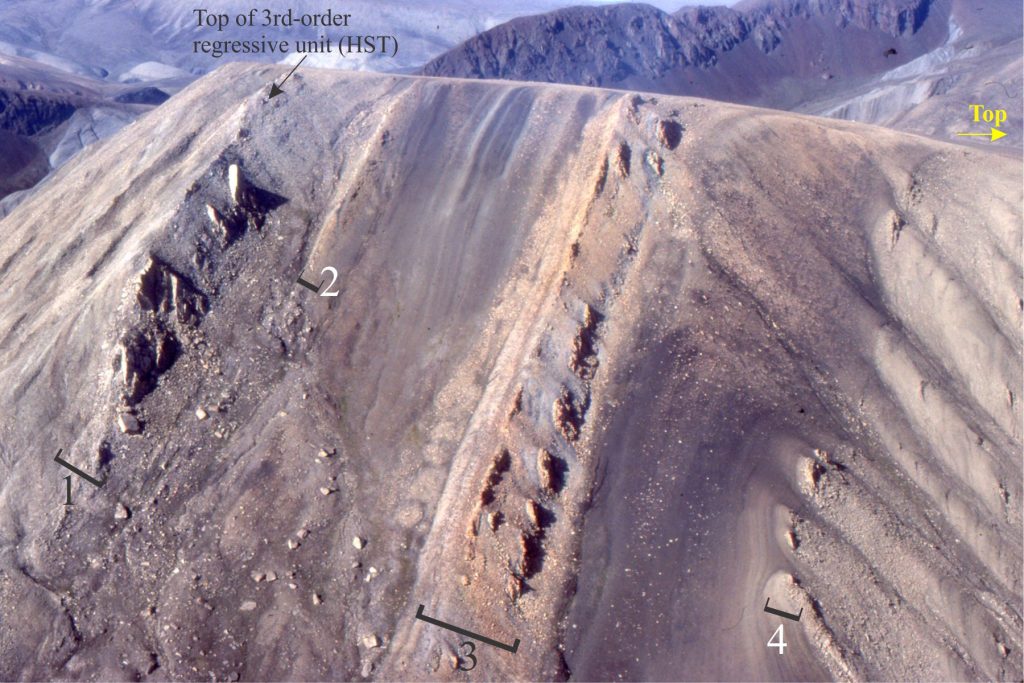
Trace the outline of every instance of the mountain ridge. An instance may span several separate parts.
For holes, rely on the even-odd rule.
[[[622,27],[638,49],[642,44],[641,37],[654,38],[650,55],[669,60],[663,64],[652,58],[646,60],[664,70],[678,66],[710,67],[716,64],[721,56],[749,38],[767,55],[780,45],[791,19],[832,18],[837,28],[854,27],[866,30],[879,30],[894,38],[914,34],[922,29],[930,11],[948,4],[931,0],[912,0],[897,7],[889,0],[861,3],[790,0],[786,2],[753,2],[741,9],[725,7],[685,7],[672,14],[639,3],[618,3],[602,7],[572,7],[534,16],[517,18],[464,43],[458,51],[468,57],[474,49],[489,50],[489,57],[495,58],[497,50],[507,49],[513,54],[514,46],[504,47],[506,42],[517,43],[517,32],[524,31],[526,40],[534,39],[529,30],[552,37],[564,32],[568,23],[572,28],[572,35],[581,37],[607,35],[616,27]],[[467,65],[461,74],[444,70],[456,67],[446,55],[429,62],[422,71],[426,75],[472,76],[481,77],[486,74],[479,65]],[[517,63],[511,59],[490,64],[489,76],[507,77],[518,76],[513,80],[538,80],[517,69]],[[618,80],[613,73],[607,79],[584,84],[599,85]],[[667,55],[664,45],[670,45],[677,53],[673,56]],[[546,41],[538,40],[536,44],[551,47]],[[648,56],[641,52],[641,63],[647,66],[643,60]],[[572,82],[567,80],[555,80],[551,82]]]

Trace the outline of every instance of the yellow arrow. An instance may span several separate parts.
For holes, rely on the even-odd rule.
[[[995,128],[991,128],[991,133],[958,133],[955,135],[962,136],[971,136],[990,137],[990,141],[994,141],[999,139],[1005,136],[1007,134]]]

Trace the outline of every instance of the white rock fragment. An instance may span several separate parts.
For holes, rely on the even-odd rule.
[[[313,593],[312,598],[312,602],[314,605],[318,605],[322,604],[323,601],[321,597],[318,593]]]
[[[362,642],[363,646],[367,648],[375,648],[380,646],[380,640],[376,634],[370,634],[363,637]]]
[[[208,414],[206,410],[201,406],[196,408],[195,415],[200,421],[204,420],[208,418]]]
[[[239,203],[240,197],[240,172],[237,164],[230,164],[228,171],[229,190],[232,202],[235,206]]]
[[[136,434],[140,433],[141,429],[140,423],[134,415],[127,413],[123,413],[118,416],[117,423],[121,432],[127,434]]]
[[[117,503],[114,514],[114,518],[118,520],[124,520],[130,518],[130,511],[127,507],[120,503]]]
[[[240,611],[246,612],[254,610],[257,606],[256,602],[251,600],[247,600],[242,603],[240,607]]]
[[[267,576],[262,572],[254,571],[250,574],[254,582],[258,583],[264,580]]]
[[[328,487],[320,487],[319,491],[322,495],[327,496],[333,493],[335,489]]]
[[[289,538],[287,541],[287,547],[291,550],[293,550],[299,547],[300,543],[296,540]]]
[[[360,550],[365,547],[366,541],[358,536],[355,536],[352,541],[352,546],[358,550]]]
[[[325,448],[321,448],[318,453],[318,457],[323,458],[330,458],[333,453]]]
[[[534,500],[530,499],[526,501],[525,508],[527,518],[533,527],[541,527],[541,515],[539,505]]]
[[[296,536],[301,539],[305,538],[309,535],[309,531],[307,528],[303,527],[296,532]]]
[[[277,577],[276,573],[271,571],[267,573],[265,578],[267,582],[272,582],[276,581]]]
[[[214,226],[223,230],[225,226],[224,220],[220,213],[210,204],[206,204],[206,209],[208,218]]]

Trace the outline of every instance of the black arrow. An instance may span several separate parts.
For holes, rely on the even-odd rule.
[[[437,619],[423,615],[424,606],[421,603],[418,607],[416,618],[429,623],[480,641],[515,654],[517,652],[520,642],[518,638],[515,639],[513,645],[509,645]]]
[[[284,92],[278,84],[272,83],[268,99],[271,99],[281,94]],[[286,82],[308,55],[304,55],[300,60],[286,76],[281,82],[281,86]]]
[[[59,449],[57,454],[54,459],[55,461],[100,489],[106,482],[106,477],[102,480],[96,479],[62,459],[60,456],[63,449]]]
[[[800,608],[800,612],[796,615],[779,610],[768,606],[771,598],[767,598],[765,604],[764,611],[781,617],[796,621],[799,621],[803,608]]]

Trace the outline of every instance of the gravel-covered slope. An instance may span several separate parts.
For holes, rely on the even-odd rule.
[[[0,223],[0,501],[0,678],[323,680],[346,679],[824,679],[1017,679],[1021,678],[1021,169],[1007,158],[869,127],[694,100],[559,86],[299,71],[281,98],[265,99],[279,68],[231,65],[199,81],[58,170]],[[426,614],[519,646],[515,655],[477,641],[473,673],[453,671],[462,637],[413,618],[420,603]],[[780,620],[761,611],[765,599],[804,618],[786,623],[786,655],[765,646]],[[108,481],[100,490],[75,477],[68,508],[57,449],[69,462]],[[301,271],[311,281],[340,294],[321,298],[294,283]]]

